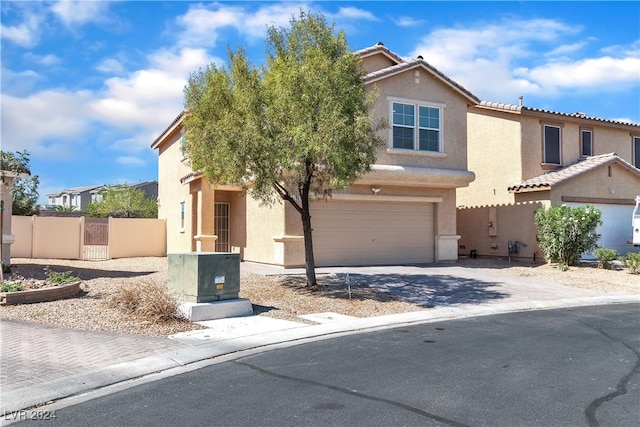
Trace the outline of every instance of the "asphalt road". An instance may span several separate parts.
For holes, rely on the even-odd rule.
[[[24,422],[51,426],[359,426],[640,426],[640,304],[629,304],[507,314],[409,326],[382,331],[355,334],[266,352],[212,365],[187,373],[144,384],[79,404],[55,410],[55,420]]]

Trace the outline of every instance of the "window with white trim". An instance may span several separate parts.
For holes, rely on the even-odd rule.
[[[581,143],[580,148],[581,152],[581,156],[586,157],[593,155],[593,134],[591,130],[587,129],[581,129],[581,137],[580,135]]]
[[[543,127],[543,137],[544,159],[542,163],[560,165],[561,163],[561,126],[549,125],[545,124]]]
[[[640,169],[640,136],[634,136],[633,139],[633,163],[635,167]]]
[[[400,102],[392,102],[392,148],[397,149],[403,149],[420,151],[441,152],[441,137],[442,109],[434,106]]]

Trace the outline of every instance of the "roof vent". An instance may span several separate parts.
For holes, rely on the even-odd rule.
[[[417,58],[418,59],[423,60],[424,59],[422,55],[418,55]]]
[[[376,46],[384,46],[384,43],[380,41],[379,40],[376,44]]]

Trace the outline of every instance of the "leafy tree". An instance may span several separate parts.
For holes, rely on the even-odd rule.
[[[39,178],[37,175],[24,178],[15,178],[13,182],[12,193],[12,214],[28,216],[38,214],[39,210],[38,201],[39,196],[38,192]],[[1,159],[0,170],[5,171],[9,171],[22,174],[23,173],[30,174],[29,161],[29,153],[25,150],[13,153],[1,151]]]
[[[340,190],[369,170],[383,141],[375,132],[387,126],[384,120],[373,122],[369,114],[375,100],[375,93],[367,94],[363,79],[365,72],[358,57],[350,51],[343,31],[334,34],[334,27],[327,24],[323,16],[301,11],[298,18],[292,16],[289,29],[272,27],[268,29],[267,65],[258,67],[250,65],[243,49],[228,52],[228,68],[212,65],[191,75],[185,90],[185,150],[193,168],[200,171],[211,183],[239,185],[252,196],[268,205],[280,200],[290,203],[300,215],[303,226],[307,285],[316,285],[309,197],[330,197],[333,190]]]
[[[582,207],[554,206],[547,209],[542,208],[535,212],[535,222],[538,229],[538,236],[539,244],[545,255],[545,258],[553,262],[557,262],[564,268],[574,264],[584,252],[590,251],[596,248],[600,235],[596,233],[596,228],[602,224],[601,217],[601,211],[592,206]]]
[[[89,204],[87,208],[87,215],[91,217],[105,217],[128,218],[157,218],[158,210],[157,200],[145,196],[144,191],[135,187],[124,185],[115,185],[102,188],[99,192],[101,200]]]

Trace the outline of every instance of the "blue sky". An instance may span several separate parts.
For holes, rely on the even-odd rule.
[[[252,63],[263,62],[267,25],[286,26],[290,17],[301,9],[322,13],[344,31],[353,50],[369,47],[380,41],[402,57],[411,58],[419,55],[481,99],[516,104],[522,95],[526,106],[568,113],[579,111],[602,118],[640,122],[640,2],[501,2],[351,1],[312,2],[68,1],[5,1],[0,2],[1,82],[1,146],[4,151],[28,150],[31,155],[32,174],[40,176],[40,203],[46,203],[46,195],[69,187],[157,180],[157,154],[149,146],[183,108],[183,89],[190,73],[212,62],[224,64],[227,47],[245,47]]]

